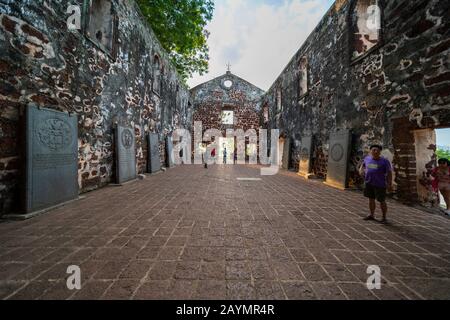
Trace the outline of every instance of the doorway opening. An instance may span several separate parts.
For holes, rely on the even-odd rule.
[[[283,137],[279,138],[278,158],[278,166],[281,168],[283,165],[283,159],[285,140],[287,140]]]
[[[229,138],[219,138],[219,152],[217,155],[218,163],[231,164],[233,164],[233,155],[235,148],[235,140],[234,136]]]
[[[450,115],[446,112],[444,116],[437,114],[431,114],[416,121],[414,119],[405,117],[392,119],[393,124],[392,135],[392,141],[394,152],[393,162],[395,173],[395,181],[394,188],[396,198],[402,201],[403,203],[412,205],[419,204],[433,212],[440,211],[439,208],[443,200],[437,186],[437,181],[434,177],[439,157],[443,155],[450,145]]]
[[[445,197],[442,192],[442,184],[438,185],[438,181],[435,176],[435,170],[438,166],[438,160],[444,158],[450,161],[450,128],[444,129],[439,129],[429,128],[427,129],[414,130],[415,158],[417,181],[417,192],[419,201],[431,207],[445,210],[447,207]]]
[[[436,152],[437,160],[444,158],[450,161],[450,128],[445,128],[447,129],[437,129],[436,132]],[[443,195],[440,190],[439,192],[438,190],[439,196],[439,204],[441,208],[445,209],[447,208],[445,200]]]

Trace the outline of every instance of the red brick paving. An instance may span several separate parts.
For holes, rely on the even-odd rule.
[[[206,170],[200,166],[183,166],[119,187],[108,187],[85,195],[84,199],[27,221],[0,223],[0,299],[450,299],[450,220],[390,201],[391,225],[385,226],[375,222],[365,222],[367,202],[359,192],[334,190],[317,181],[307,181],[292,173],[282,172],[277,176],[262,177],[262,181],[238,181],[237,177],[259,177],[259,168],[244,166],[211,166]],[[381,290],[370,291],[365,287],[367,266],[374,264],[379,265],[383,276]],[[82,274],[82,290],[70,292],[66,287],[66,270],[69,265],[80,265]]]

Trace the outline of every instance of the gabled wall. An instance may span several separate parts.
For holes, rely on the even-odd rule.
[[[201,121],[203,126],[203,130],[214,129],[222,130],[223,137],[226,135],[226,129],[230,128],[247,130],[252,129],[258,130],[260,126],[260,100],[264,91],[229,72],[224,75],[216,78],[191,89],[191,98],[194,110],[194,121]],[[222,110],[234,110],[234,124],[231,126],[223,125],[221,116]],[[226,81],[231,81],[232,86],[228,88],[226,86]]]

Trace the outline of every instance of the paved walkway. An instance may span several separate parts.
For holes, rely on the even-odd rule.
[[[391,202],[391,226],[361,220],[366,214],[366,201],[358,192],[334,190],[316,181],[306,181],[292,173],[283,172],[276,176],[262,177],[262,181],[241,181],[236,178],[248,177],[259,178],[257,167],[233,166],[213,166],[206,170],[199,166],[184,166],[120,187],[109,187],[87,194],[84,199],[27,221],[0,223],[0,299],[281,299],[450,299],[450,220]],[[382,290],[369,291],[366,287],[368,265],[380,265],[382,276]],[[67,269],[71,264],[80,266],[82,275],[81,290],[72,292],[66,287]]]

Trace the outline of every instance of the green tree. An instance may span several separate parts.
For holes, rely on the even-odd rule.
[[[176,67],[182,78],[186,81],[195,71],[202,75],[208,71],[209,51],[207,40],[209,33],[206,29],[206,25],[212,19],[214,7],[213,0],[136,0],[143,14],[147,19],[163,47],[168,52],[173,63]]]
[[[448,150],[446,150],[438,149],[436,153],[437,153],[437,155],[438,159],[445,158],[449,160],[450,160],[450,151]]]

